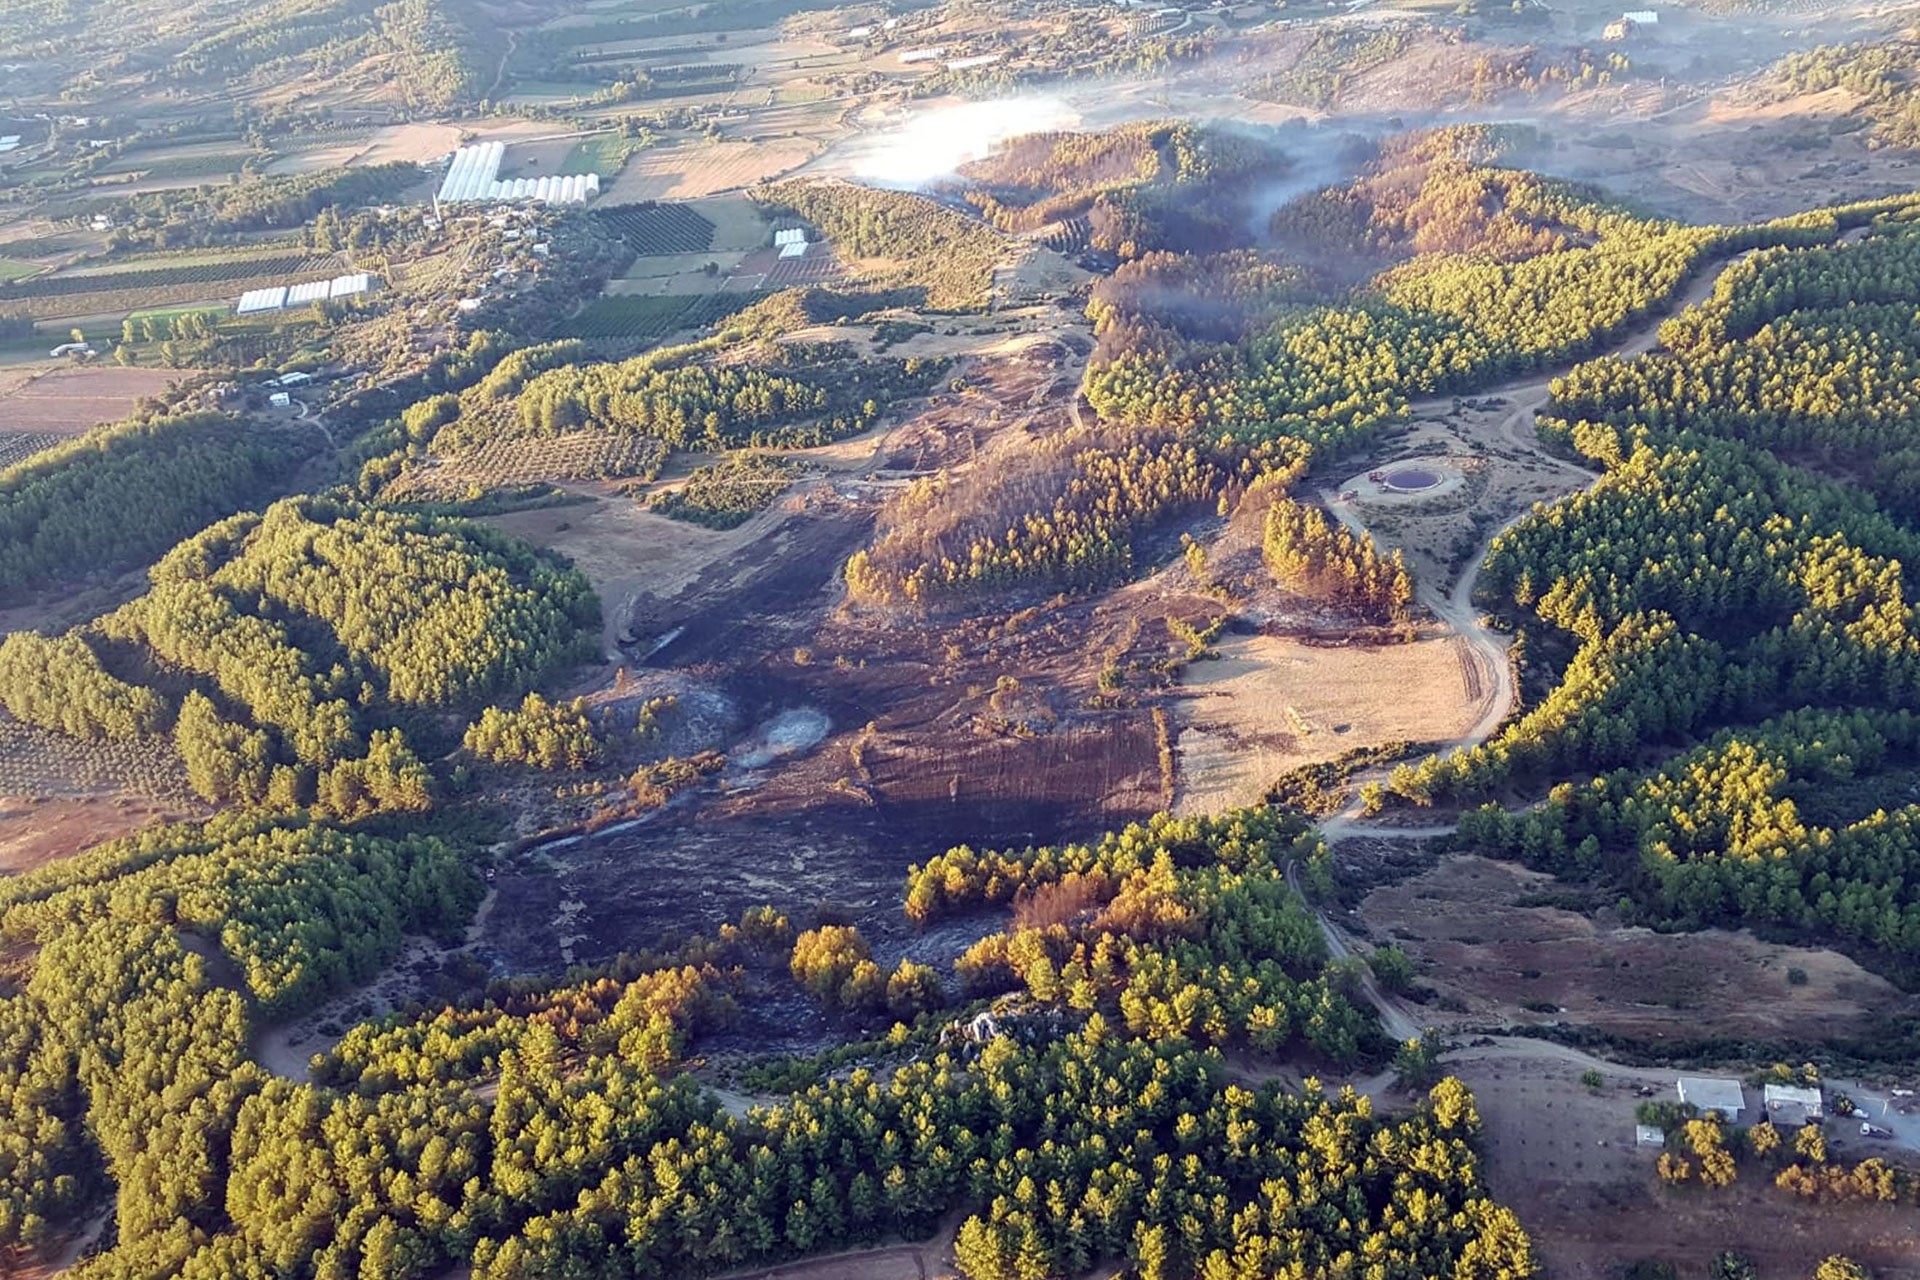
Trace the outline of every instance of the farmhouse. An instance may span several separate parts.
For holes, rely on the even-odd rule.
[[[1703,1113],[1709,1111],[1717,1112],[1728,1122],[1736,1122],[1745,1107],[1743,1087],[1738,1080],[1719,1078],[1681,1076],[1676,1082],[1680,1101],[1696,1106]]]
[[[272,407],[279,408],[286,408],[291,406],[291,398],[288,392],[280,391],[271,393],[269,397],[269,402]]]
[[[1764,1105],[1768,1118],[1777,1124],[1803,1125],[1809,1121],[1821,1119],[1823,1112],[1823,1096],[1819,1087],[1799,1087],[1767,1083],[1763,1088]]]

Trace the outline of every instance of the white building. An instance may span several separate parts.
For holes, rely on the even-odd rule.
[[[277,408],[286,408],[291,406],[291,397],[287,392],[282,391],[271,393],[269,399],[270,406]]]
[[[936,46],[905,51],[900,55],[899,60],[902,64],[913,64],[923,62],[935,61],[943,58],[946,53],[945,47]]]
[[[1737,1122],[1745,1106],[1743,1085],[1737,1080],[1720,1078],[1678,1077],[1677,1085],[1680,1101],[1694,1105],[1703,1114],[1709,1111],[1717,1112],[1729,1123]]]
[[[1819,1087],[1799,1087],[1768,1083],[1762,1090],[1767,1118],[1778,1124],[1796,1125],[1819,1119],[1823,1116],[1823,1096]]]
[[[1659,1149],[1665,1146],[1665,1132],[1660,1126],[1654,1125],[1635,1124],[1635,1141],[1637,1146]]]
[[[1657,25],[1659,18],[1658,12],[1650,10],[1625,11],[1622,16],[1625,20],[1636,25],[1643,26]]]

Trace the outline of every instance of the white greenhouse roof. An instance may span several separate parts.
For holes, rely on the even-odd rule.
[[[367,273],[355,273],[324,280],[249,290],[242,294],[235,307],[237,314],[251,314],[307,305],[320,300],[344,298],[367,292],[373,287],[372,277]]]
[[[437,200],[451,203],[460,202],[537,199],[551,203],[582,203],[600,192],[600,177],[598,173],[505,179],[498,177],[504,154],[504,143],[492,142],[461,147],[455,153],[437,194]]]

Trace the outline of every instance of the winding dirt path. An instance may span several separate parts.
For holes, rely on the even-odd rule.
[[[1522,510],[1485,539],[1451,589],[1444,592],[1428,581],[1416,583],[1416,599],[1454,632],[1466,670],[1466,684],[1478,713],[1470,728],[1448,745],[1455,751],[1484,743],[1511,713],[1516,703],[1516,684],[1507,651],[1509,638],[1486,627],[1473,604],[1474,589],[1493,542],[1532,513]],[[1582,477],[1582,488],[1597,479],[1597,474],[1542,449],[1533,422],[1551,398],[1551,384],[1563,370],[1485,389],[1478,394],[1506,397],[1514,405],[1498,429],[1503,440],[1531,458]],[[1692,280],[1664,309],[1648,318],[1607,353],[1623,359],[1645,354],[1659,346],[1658,331],[1663,320],[1708,299],[1719,279],[1743,254]],[[1400,826],[1366,823],[1362,804],[1357,800],[1344,811],[1321,822],[1319,831],[1329,844],[1359,836],[1411,839],[1431,838],[1453,834],[1455,824]],[[1360,981],[1361,992],[1380,1016],[1384,1031],[1399,1041],[1420,1037],[1421,1024],[1366,971]],[[1359,954],[1338,925],[1317,908],[1315,914],[1331,956],[1341,960]],[[1350,505],[1337,502],[1331,490],[1321,489],[1323,504],[1345,528],[1364,535],[1368,529]],[[1593,1065],[1613,1066],[1548,1042],[1519,1041],[1519,1049],[1564,1058],[1577,1057]],[[1438,414],[1452,408],[1453,396],[1416,402],[1411,409],[1415,416]],[[1285,870],[1289,886],[1300,891],[1293,863]],[[1385,772],[1372,769],[1354,781],[1374,780]]]
[[[1531,510],[1519,512],[1482,541],[1461,577],[1444,593],[1430,582],[1416,582],[1416,599],[1455,634],[1466,671],[1466,684],[1478,715],[1467,731],[1447,744],[1452,751],[1484,743],[1512,713],[1518,695],[1508,654],[1509,637],[1485,627],[1472,601],[1480,572],[1494,541],[1530,516]],[[1533,426],[1538,413],[1551,401],[1551,383],[1573,366],[1572,362],[1554,371],[1491,387],[1475,394],[1506,398],[1513,406],[1497,428],[1502,440],[1535,461],[1581,478],[1583,488],[1598,478],[1596,473],[1544,450]],[[1658,329],[1666,319],[1708,300],[1724,272],[1749,255],[1744,253],[1722,261],[1717,269],[1704,270],[1679,291],[1666,307],[1650,315],[1604,354],[1624,359],[1646,354],[1659,347]],[[1323,837],[1331,843],[1354,835],[1418,838],[1451,834],[1452,825],[1409,828],[1362,824],[1363,814],[1358,802],[1320,824]],[[1343,526],[1359,534],[1369,532],[1352,506],[1337,502],[1331,490],[1321,489],[1322,502]],[[1414,417],[1441,414],[1453,406],[1454,396],[1415,401],[1410,410]],[[1370,780],[1384,771],[1374,771],[1355,780]]]

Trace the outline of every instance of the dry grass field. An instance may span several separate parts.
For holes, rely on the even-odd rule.
[[[651,148],[635,154],[600,199],[603,204],[633,203],[651,200],[690,200],[745,188],[786,175],[817,154],[820,146],[811,140],[780,137],[757,143],[738,140],[685,140]]]
[[[1410,644],[1326,646],[1278,636],[1226,636],[1216,643],[1219,659],[1194,663],[1185,673],[1175,713],[1179,767],[1178,809],[1182,812],[1216,812],[1257,802],[1277,776],[1301,765],[1331,759],[1351,749],[1392,742],[1445,740],[1465,732],[1476,717],[1456,638],[1435,633]]]
[[[1529,1024],[1570,1022],[1646,1042],[1716,1036],[1758,1039],[1817,1039],[1864,1034],[1883,1014],[1913,1003],[1888,982],[1834,951],[1763,942],[1748,933],[1719,930],[1670,935],[1620,925],[1609,909],[1591,915],[1536,903],[1559,887],[1551,877],[1507,863],[1458,855],[1409,880],[1374,890],[1358,910],[1377,942],[1397,941],[1415,958],[1424,982],[1466,1006],[1463,1022]],[[1788,982],[1789,969],[1802,972],[1805,982]]]

